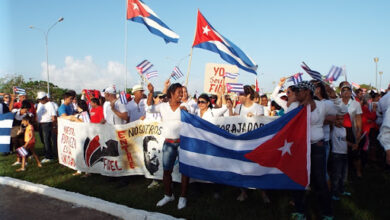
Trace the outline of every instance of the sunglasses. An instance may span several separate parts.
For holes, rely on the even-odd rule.
[[[196,103],[201,104],[206,104],[208,102],[204,101],[199,101]]]
[[[7,99],[11,97],[7,96],[3,97],[6,98],[7,98]]]

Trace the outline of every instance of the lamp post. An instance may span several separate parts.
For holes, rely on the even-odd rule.
[[[379,83],[379,91],[377,92],[380,92],[382,88],[381,89],[381,84],[383,71],[379,71],[380,80]]]
[[[40,28],[32,26],[29,26],[30,29],[35,29],[41,31],[44,35],[45,41],[46,59],[47,78],[47,92],[48,96],[50,94],[49,79],[49,66],[48,49],[48,35],[50,30],[58,23],[63,21],[65,19],[62,17],[60,17],[57,21],[48,28],[47,31],[44,30]]]
[[[375,85],[376,89],[378,89],[377,84],[377,77],[378,73],[377,68],[377,64],[379,60],[379,58],[378,57],[374,57],[374,61],[376,65],[376,73],[375,71],[376,80]]]

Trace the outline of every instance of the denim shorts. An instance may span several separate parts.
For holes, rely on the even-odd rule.
[[[180,143],[172,143],[164,142],[163,147],[163,167],[164,171],[172,171],[175,164],[176,159],[178,155],[178,149],[180,145]]]

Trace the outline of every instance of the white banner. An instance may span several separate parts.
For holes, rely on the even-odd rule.
[[[162,159],[162,147],[165,139],[161,135],[163,128],[160,121],[151,120],[137,121],[123,125],[115,125],[71,122],[71,121],[60,118],[58,120],[58,157],[60,163],[70,168],[84,172],[93,173],[97,173],[108,176],[144,175],[147,178],[158,179],[162,179],[163,174]],[[212,122],[221,128],[229,132],[237,135],[251,131],[268,123],[276,119],[278,117],[269,117],[263,116],[250,118],[234,116],[235,117],[223,117],[215,118]],[[172,176],[174,181],[180,182],[179,164],[177,159]]]

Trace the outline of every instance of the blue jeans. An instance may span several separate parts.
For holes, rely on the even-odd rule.
[[[326,176],[326,150],[325,145],[322,141],[322,144],[317,143],[311,144],[311,166],[310,183],[312,190],[317,191],[320,207],[323,215],[328,216],[333,216],[331,204],[331,198],[327,183]],[[297,212],[304,213],[305,211],[304,196],[305,198],[305,191],[295,191],[294,193],[295,207]]]
[[[178,155],[178,149],[180,145],[180,143],[174,143],[164,142],[163,147],[163,167],[164,171],[172,171],[175,164],[176,159]]]
[[[332,153],[331,162],[332,172],[331,179],[331,183],[332,195],[339,196],[339,194],[344,192],[344,179],[346,174],[348,163],[348,156],[349,155],[345,154]]]
[[[49,123],[39,123],[39,133],[41,141],[44,145],[44,150],[45,158],[48,159],[54,159],[54,155],[52,147],[52,124],[51,122]]]

